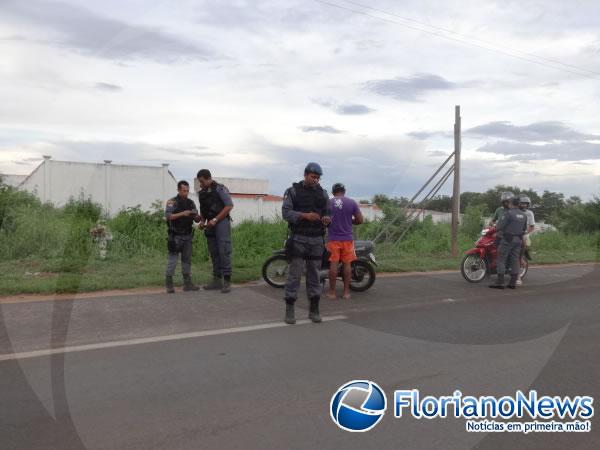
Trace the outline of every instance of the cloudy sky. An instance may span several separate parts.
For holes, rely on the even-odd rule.
[[[370,0],[270,0],[88,1],[0,0],[0,172],[28,174],[45,154],[64,160],[158,165],[167,161],[176,178],[192,178],[199,168],[210,168],[215,175],[269,178],[272,193],[281,194],[290,181],[300,178],[306,161],[319,161],[325,168],[324,185],[342,180],[354,196],[367,197],[377,193],[411,196],[452,150],[453,105],[461,104],[463,120],[462,190],[481,191],[501,182],[589,197],[600,192],[600,4],[595,0],[410,1]]]

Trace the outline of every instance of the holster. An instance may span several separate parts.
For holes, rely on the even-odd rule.
[[[181,247],[177,244],[177,240],[175,238],[175,233],[169,231],[167,239],[167,244],[168,252],[171,253],[177,253],[181,251]]]
[[[285,257],[288,263],[290,263],[295,255],[294,254],[294,247],[293,236],[290,236],[286,239],[285,244]]]

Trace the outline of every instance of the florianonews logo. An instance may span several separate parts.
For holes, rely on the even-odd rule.
[[[370,430],[380,421],[384,414],[387,407],[386,397],[383,391],[376,383],[366,380],[354,380],[340,387],[332,397],[330,404],[330,414],[333,421],[341,428],[347,431],[354,432],[364,432]]]

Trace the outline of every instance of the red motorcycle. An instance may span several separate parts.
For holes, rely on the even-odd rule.
[[[496,227],[489,227],[482,229],[481,236],[475,243],[475,247],[465,252],[465,255],[461,263],[461,272],[463,276],[468,282],[475,283],[481,282],[488,275],[496,274],[496,261],[497,257],[496,236]],[[528,269],[528,260],[522,255],[520,265],[520,273],[522,280],[526,276]]]

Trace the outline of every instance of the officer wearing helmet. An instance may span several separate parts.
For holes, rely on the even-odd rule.
[[[531,243],[530,234],[534,231],[535,225],[535,220],[533,211],[529,209],[531,202],[530,198],[527,196],[521,196],[519,200],[519,209],[526,215],[527,219],[527,227],[526,232],[523,237],[523,244],[522,249],[521,256],[525,255],[530,260],[529,251],[530,246],[531,248]],[[522,282],[520,273],[516,284],[521,286]]]
[[[519,197],[512,198],[512,207],[507,210],[498,221],[496,226],[497,230],[497,236],[500,236],[497,255],[497,279],[495,284],[490,285],[491,288],[504,289],[504,280],[507,269],[510,269],[511,278],[508,287],[514,290],[520,270],[520,256],[523,236],[526,231],[527,221],[526,215],[517,207],[519,203]]]
[[[514,193],[506,191],[501,194],[501,206],[497,208],[489,225],[494,227],[499,220],[508,210],[514,197]]]
[[[319,182],[323,172],[321,166],[314,162],[309,162],[305,168],[304,173],[304,179],[295,183],[285,191],[282,209],[282,218],[288,222],[290,231],[286,245],[286,253],[289,264],[284,297],[286,305],[285,322],[289,324],[295,324],[294,305],[297,299],[303,268],[306,263],[306,288],[310,306],[309,318],[316,323],[321,322],[319,311],[319,304],[321,292],[321,286],[319,272],[321,268],[324,249],[324,239],[326,228],[331,222],[329,205],[327,192],[320,186]]]

